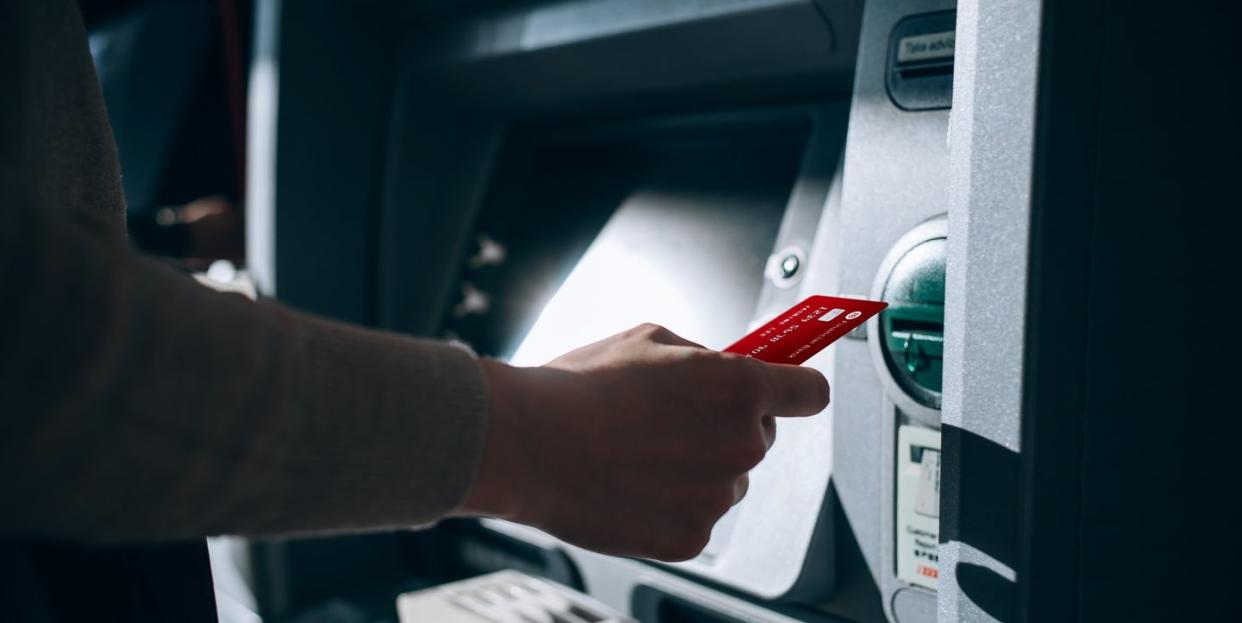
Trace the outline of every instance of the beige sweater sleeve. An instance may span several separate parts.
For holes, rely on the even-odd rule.
[[[114,149],[76,8],[71,0],[5,2],[0,10],[0,194],[0,509],[0,532],[91,540],[153,540],[219,534],[265,534],[386,528],[432,522],[452,509],[470,486],[482,447],[487,409],[484,379],[477,360],[463,349],[333,323],[234,295],[217,293],[130,250],[124,238],[119,178]]]

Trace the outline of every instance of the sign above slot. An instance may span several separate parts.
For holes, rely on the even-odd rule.
[[[934,33],[904,37],[898,41],[897,64],[905,64],[932,61],[952,60],[954,56],[955,36],[954,30]]]

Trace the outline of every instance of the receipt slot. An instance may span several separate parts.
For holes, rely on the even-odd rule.
[[[920,111],[951,108],[952,102],[952,87],[954,72],[956,11],[944,11],[905,18],[897,24],[890,35],[886,88],[890,98],[896,106],[905,111]]]

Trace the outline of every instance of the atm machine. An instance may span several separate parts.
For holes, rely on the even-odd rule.
[[[888,301],[887,311],[808,362],[830,378],[834,401],[818,418],[783,421],[776,446],[753,474],[749,496],[720,521],[704,553],[685,563],[665,564],[593,554],[526,527],[491,520],[449,522],[428,532],[329,541],[262,543],[252,547],[260,602],[276,621],[351,584],[416,587],[511,568],[584,593],[621,613],[650,622],[1010,620],[1019,609],[1020,530],[1043,486],[1023,480],[1023,387],[1028,377],[1030,267],[1037,91],[1044,17],[1040,3],[1004,0],[716,0],[403,1],[259,3],[250,99],[251,134],[248,229],[253,271],[263,290],[298,307],[387,329],[462,341],[483,354],[530,366],[637,323],[652,320],[713,349],[722,347],[808,294],[857,296]]]

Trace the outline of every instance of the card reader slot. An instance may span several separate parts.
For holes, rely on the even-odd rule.
[[[895,333],[899,332],[912,333],[937,334],[943,334],[944,327],[942,322],[921,320],[906,318],[893,318],[891,321],[892,331]]]

